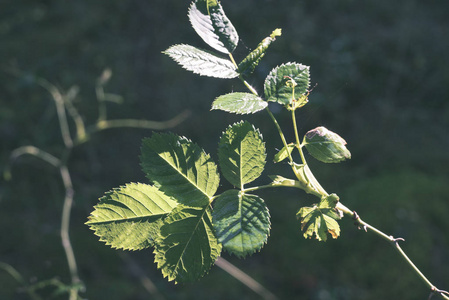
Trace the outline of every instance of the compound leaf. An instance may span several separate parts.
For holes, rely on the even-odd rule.
[[[305,238],[310,238],[314,237],[320,241],[327,241],[327,234],[329,234],[335,239],[339,237],[340,233],[340,228],[336,220],[341,218],[341,214],[335,207],[339,200],[338,195],[332,194],[322,198],[319,204],[312,207],[304,207],[300,209],[297,215],[301,222],[301,229]]]
[[[284,105],[288,105],[292,101],[293,89],[292,85],[286,83],[292,80],[296,82],[296,86],[294,88],[294,95],[296,98],[307,93],[310,84],[309,67],[298,63],[287,63],[273,69],[266,78],[264,84],[264,91],[266,99]]]
[[[270,218],[268,209],[264,201],[256,195],[244,194],[237,190],[229,190],[218,197],[215,201],[214,209],[212,215],[213,219],[213,223],[219,242],[223,244],[223,247],[226,251],[239,257],[244,257],[260,250],[267,241],[270,229]]]
[[[337,134],[331,131],[324,127],[318,127],[314,129],[307,132],[304,138],[304,143],[306,148],[311,155],[318,160],[327,163],[337,163],[351,158],[351,154],[346,147],[346,141]]]
[[[216,98],[212,105],[212,110],[221,110],[233,113],[240,114],[248,114],[257,112],[267,107],[268,103],[261,98],[253,94],[249,93],[236,92],[220,96]]]
[[[114,248],[129,250],[139,250],[153,246],[153,242],[159,234],[159,229],[162,224],[162,219],[168,215],[177,204],[154,186],[138,183],[131,183],[124,186],[106,192],[89,217],[89,221],[86,223],[102,241]]]
[[[260,133],[253,125],[245,121],[231,125],[223,134],[219,143],[218,153],[220,166],[224,176],[231,184],[242,189],[244,184],[251,182],[259,177],[264,169],[266,156],[265,150],[265,146]]]
[[[221,245],[215,236],[211,220],[210,210],[208,206],[201,208],[188,207],[183,205],[178,205],[165,219],[163,225],[160,230],[160,238],[156,241],[155,252],[155,261],[165,277],[170,281],[174,280],[177,282],[191,282],[198,279],[207,273],[221,252]]]
[[[225,14],[221,4],[214,0],[197,0],[190,5],[188,16],[193,28],[202,39],[210,46],[216,50],[226,54],[232,53],[237,46],[239,39],[238,33],[237,32],[232,24]]]
[[[200,147],[187,139],[170,133],[154,133],[151,138],[145,138],[142,143],[141,165],[148,179],[163,192],[178,202],[190,206],[202,207],[209,204],[209,200],[215,193],[218,187],[219,181],[219,177],[216,164],[211,159]]]
[[[211,77],[228,79],[237,77],[236,67],[234,65],[230,60],[222,58],[208,51],[202,50],[190,45],[181,44],[170,47],[162,53],[169,56],[184,68],[197,74]]]

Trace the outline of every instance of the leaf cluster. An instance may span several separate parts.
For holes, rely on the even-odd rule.
[[[223,132],[218,145],[218,165],[197,145],[186,138],[170,133],[154,133],[151,137],[143,139],[140,158],[142,169],[150,183],[131,183],[108,192],[100,199],[86,224],[107,244],[114,248],[129,250],[137,250],[154,247],[155,261],[165,277],[176,282],[188,282],[196,280],[207,273],[223,250],[241,258],[259,251],[267,241],[270,231],[270,214],[264,200],[251,192],[262,188],[283,186],[299,188],[319,197],[320,201],[314,206],[301,208],[297,214],[305,237],[326,241],[328,233],[335,239],[341,232],[337,222],[340,216],[337,209],[338,195],[328,195],[315,179],[304,158],[302,147],[306,148],[312,156],[323,162],[338,162],[351,157],[342,138],[323,127],[308,132],[300,144],[295,124],[296,141],[288,144],[280,128],[268,107],[268,102],[276,102],[292,112],[293,120],[295,110],[307,104],[310,84],[310,68],[300,63],[290,62],[275,67],[265,79],[263,95],[259,95],[244,79],[251,75],[272,44],[281,34],[281,29],[276,29],[240,62],[236,63],[232,54],[238,45],[239,37],[236,30],[225,14],[220,3],[215,0],[196,0],[190,5],[188,14],[191,25],[198,34],[215,52],[184,44],[174,45],[163,52],[187,70],[203,76],[226,79],[239,78],[250,92],[234,92],[217,97],[212,104],[212,109],[238,114],[251,114],[266,110],[277,126],[284,146],[274,158],[274,162],[288,160],[296,179],[289,179],[278,175],[271,177],[273,181],[265,186],[248,186],[262,175],[266,162],[266,149],[261,133],[250,123],[243,121],[231,125]],[[222,175],[234,188],[216,195],[220,181],[219,168]],[[292,154],[296,150],[300,153],[301,163],[294,162]]]

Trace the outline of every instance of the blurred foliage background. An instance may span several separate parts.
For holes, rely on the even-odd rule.
[[[345,204],[358,212],[365,221],[392,235],[405,238],[404,249],[434,284],[443,289],[449,289],[449,155],[449,2],[441,0],[422,1],[416,0],[320,0],[223,0],[222,5],[239,33],[241,41],[234,57],[241,59],[275,28],[282,28],[283,32],[259,66],[251,83],[261,91],[264,78],[273,67],[286,61],[296,61],[311,66],[312,83],[317,85],[310,96],[310,103],[298,114],[301,132],[323,125],[345,138],[354,158],[339,165],[326,165],[309,160],[317,177],[328,192],[336,192]],[[191,118],[170,131],[190,137],[217,160],[216,149],[222,130],[242,117],[209,110],[213,98],[230,91],[246,91],[238,81],[202,78],[183,70],[161,52],[173,44],[184,43],[207,48],[190,26],[187,16],[189,1],[159,0],[59,1],[53,0],[2,0],[0,7],[0,168],[4,168],[13,149],[31,144],[58,156],[63,147],[54,104],[47,92],[37,85],[36,78],[43,78],[64,90],[77,85],[80,90],[75,104],[87,123],[94,122],[98,114],[95,96],[95,81],[107,67],[114,73],[105,90],[124,96],[124,104],[108,104],[110,118],[132,118],[164,121],[187,109],[192,110]],[[268,243],[261,252],[241,261],[224,253],[225,258],[252,276],[281,299],[427,299],[429,291],[389,245],[372,234],[358,231],[349,219],[341,220],[342,232],[340,239],[321,243],[303,238],[294,213],[314,200],[300,191],[277,190],[260,192],[271,209],[272,231]],[[119,253],[100,242],[84,224],[93,207],[105,191],[128,182],[146,181],[139,165],[140,140],[152,133],[148,130],[112,129],[96,135],[92,141],[75,149],[69,164],[76,192],[70,232],[81,278],[86,286],[85,299],[151,299],[127,263],[120,258]],[[0,181],[0,261],[14,267],[30,284],[56,277],[68,283],[70,278],[59,234],[64,189],[57,171],[33,157],[24,157],[14,164],[11,181]],[[128,254],[137,262],[166,299],[260,299],[257,295],[216,266],[198,284],[176,285],[166,282],[155,267],[151,250]],[[267,115],[263,112],[246,118],[261,129],[268,147],[269,162],[281,143]],[[28,299],[11,276],[0,270],[0,299]],[[278,172],[290,177],[288,166],[269,163],[266,175]],[[290,123],[288,114],[272,107],[282,126],[289,129]],[[21,70],[20,76],[13,75],[11,70]],[[293,141],[292,131],[286,130],[287,136]],[[67,299],[65,294],[54,299]]]

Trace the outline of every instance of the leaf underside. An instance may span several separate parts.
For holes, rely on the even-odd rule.
[[[268,210],[264,201],[256,195],[244,194],[237,190],[229,190],[218,197],[215,201],[213,213],[213,222],[219,242],[223,244],[223,246],[226,251],[239,257],[244,257],[260,250],[267,241],[270,229],[270,218]]]
[[[266,156],[265,147],[262,137],[259,131],[255,129],[253,125],[245,121],[234,124],[227,129],[223,134],[219,143],[218,153],[220,166],[224,177],[233,185],[240,188],[245,184],[249,183],[256,179],[260,176],[264,169]]]
[[[141,167],[149,180],[162,191],[179,203],[196,207],[203,207],[209,205],[209,200],[215,193],[218,187],[219,181],[219,176],[217,171],[217,167],[211,159],[200,147],[189,140],[183,137],[168,133],[154,133],[151,138],[145,138],[142,143]]]
[[[340,228],[338,223],[336,220],[341,218],[341,216],[335,208],[338,201],[338,196],[332,194],[322,199],[319,204],[312,207],[304,207],[300,209],[297,215],[301,222],[301,229],[305,238],[310,238],[314,237],[320,241],[327,241],[327,234],[329,234],[335,239],[339,237],[340,233]]]
[[[220,96],[214,100],[212,106],[212,110],[221,110],[232,113],[241,114],[250,114],[255,113],[267,107],[268,103],[261,98],[251,93],[236,92]]]
[[[238,75],[236,68],[230,60],[222,58],[208,51],[199,49],[190,45],[180,44],[169,47],[166,51],[162,52],[170,57],[187,70],[200,75],[218,78],[229,79],[237,77]]]
[[[232,53],[237,46],[239,39],[238,34],[234,27],[225,14],[221,5],[216,1],[197,0],[191,4],[188,14],[192,26],[198,35],[210,46],[216,50],[226,54]]]
[[[294,89],[296,98],[308,92],[310,84],[309,67],[298,63],[287,63],[273,69],[266,78],[264,84],[264,89],[265,97],[268,101],[272,101],[284,105],[291,104],[293,88],[285,84],[291,77],[297,84]]]
[[[346,147],[346,141],[337,134],[331,131],[326,128],[321,126],[307,132],[304,138],[305,146],[309,153],[316,159],[325,163],[337,163],[351,158],[351,153]]]
[[[159,229],[162,224],[162,219],[170,213],[177,204],[172,200],[153,186],[139,183],[131,183],[108,192],[102,197],[89,217],[89,221],[86,223],[102,241],[114,248],[129,250],[139,250],[153,246],[154,240],[158,235]]]
[[[183,205],[178,205],[164,221],[164,225],[160,228],[160,238],[156,241],[155,254],[155,261],[165,277],[170,281],[174,280],[177,282],[191,282],[196,280],[205,275],[221,253],[221,245],[218,241],[214,233],[211,220],[210,210],[208,207],[200,208],[187,207]]]

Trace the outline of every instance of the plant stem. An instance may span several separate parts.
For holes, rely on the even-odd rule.
[[[357,224],[366,231],[368,229],[383,239],[387,241],[392,244],[402,257],[422,280],[430,289],[432,293],[436,293],[445,299],[449,299],[449,293],[445,291],[439,289],[430,282],[430,281],[419,269],[406,254],[399,245],[399,241],[403,241],[403,238],[395,238],[390,235],[388,235],[371,225],[362,220],[355,211],[352,211],[348,208],[339,202],[336,207],[340,211],[356,220]]]

